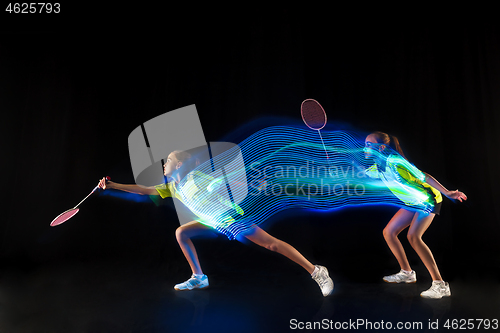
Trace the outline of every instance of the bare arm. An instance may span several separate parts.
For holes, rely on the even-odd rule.
[[[457,190],[453,191],[451,191],[447,189],[442,185],[433,177],[429,174],[425,173],[426,177],[425,182],[436,189],[449,198],[459,200],[461,203],[463,200],[467,200],[467,196],[464,193]]]
[[[108,181],[104,178],[102,179],[101,179],[99,183],[99,187],[103,189],[107,189],[107,188],[119,190],[136,194],[145,195],[159,195],[158,191],[153,187],[146,187],[140,186],[136,184],[121,184],[110,181]]]

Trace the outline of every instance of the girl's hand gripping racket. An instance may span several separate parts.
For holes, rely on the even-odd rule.
[[[65,222],[75,215],[79,210],[78,206],[81,204],[100,187],[97,185],[84,199],[73,208],[70,209],[62,213],[55,218],[50,224],[50,226],[56,226],[61,224]],[[110,180],[110,179],[109,175],[108,177],[107,175],[106,180]]]

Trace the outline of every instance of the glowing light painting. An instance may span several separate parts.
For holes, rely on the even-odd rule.
[[[177,186],[183,202],[193,213],[199,217],[198,221],[216,229],[231,239],[281,211],[291,208],[297,208],[326,211],[354,205],[389,204],[427,211],[432,210],[433,204],[429,193],[416,184],[398,179],[381,179],[372,160],[364,159],[364,143],[354,133],[345,131],[325,131],[323,136],[324,144],[319,140],[317,133],[300,128],[284,126],[276,126],[263,129],[250,136],[238,145],[244,160],[244,170],[237,170],[232,172],[245,175],[246,181],[238,182],[238,178],[231,174],[222,174],[214,172],[213,159],[203,163],[185,177]],[[422,183],[425,175],[405,159],[393,151],[383,154],[373,150],[374,157],[381,161],[385,161],[389,167],[405,170]],[[214,157],[221,163],[229,163],[236,151],[234,147]],[[232,199],[237,196],[245,198],[237,204]],[[227,195],[226,184],[230,183],[230,196]],[[329,159],[324,155],[327,148]]]

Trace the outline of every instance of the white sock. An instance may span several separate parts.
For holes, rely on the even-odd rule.
[[[313,278],[319,271],[319,270],[317,266],[315,266],[314,270],[311,275]]]
[[[205,275],[203,274],[193,274],[194,277],[198,279],[200,279]]]
[[[442,280],[433,280],[433,283],[443,284],[446,283]]]
[[[412,271],[401,270],[403,271],[403,272],[409,275],[409,273],[410,275]]]

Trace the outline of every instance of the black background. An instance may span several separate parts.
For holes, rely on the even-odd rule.
[[[455,204],[445,198],[443,209],[424,237],[434,254],[444,279],[463,288],[464,314],[499,316],[499,220],[497,163],[500,144],[500,27],[491,20],[471,21],[464,17],[433,17],[377,16],[371,9],[307,6],[274,10],[242,7],[177,8],[166,6],[115,7],[64,5],[61,14],[1,14],[3,28],[0,40],[0,94],[2,157],[1,290],[3,332],[110,331],[163,331],[176,323],[175,316],[167,317],[161,325],[141,326],[142,320],[133,321],[134,308],[147,308],[148,313],[162,312],[159,300],[172,297],[171,286],[190,275],[189,269],[173,235],[178,224],[174,208],[145,202],[136,203],[101,194],[92,196],[73,219],[54,229],[48,225],[53,218],[81,200],[104,174],[121,183],[133,183],[126,140],[133,129],[153,117],[190,104],[196,105],[207,141],[240,141],[262,127],[284,123],[300,124],[300,103],[307,98],[317,99],[328,113],[330,128],[354,129],[362,135],[378,129],[398,136],[409,160],[451,189],[459,188],[469,196],[468,204]],[[397,271],[397,263],[383,241],[382,230],[396,208],[372,206],[319,214],[296,212],[281,213],[264,226],[271,234],[292,244],[314,263],[326,265],[343,296],[349,286],[377,284],[382,276]],[[222,237],[196,242],[202,265],[217,289],[232,295],[261,286],[273,297],[285,299],[309,292],[320,298],[313,286],[299,292],[307,280],[302,269],[284,258],[253,245],[230,242]],[[351,294],[348,298],[353,310],[341,319],[373,315],[374,320],[384,319],[393,309],[374,300],[364,309],[362,299]],[[261,299],[245,302],[229,297],[213,304],[228,302],[248,315],[286,331],[288,324],[263,315]],[[429,275],[403,235],[402,240],[411,263],[422,282],[414,296],[431,285]],[[235,325],[230,306],[220,320]],[[108,314],[93,322],[94,311]],[[463,312],[452,305],[449,316]],[[336,311],[346,305],[339,296]],[[470,291],[466,286],[480,286],[480,292]],[[154,293],[158,303],[145,301]],[[306,305],[295,312],[308,314]],[[211,321],[205,316],[198,328]],[[293,311],[282,316],[293,318]],[[166,311],[175,312],[172,304]]]

